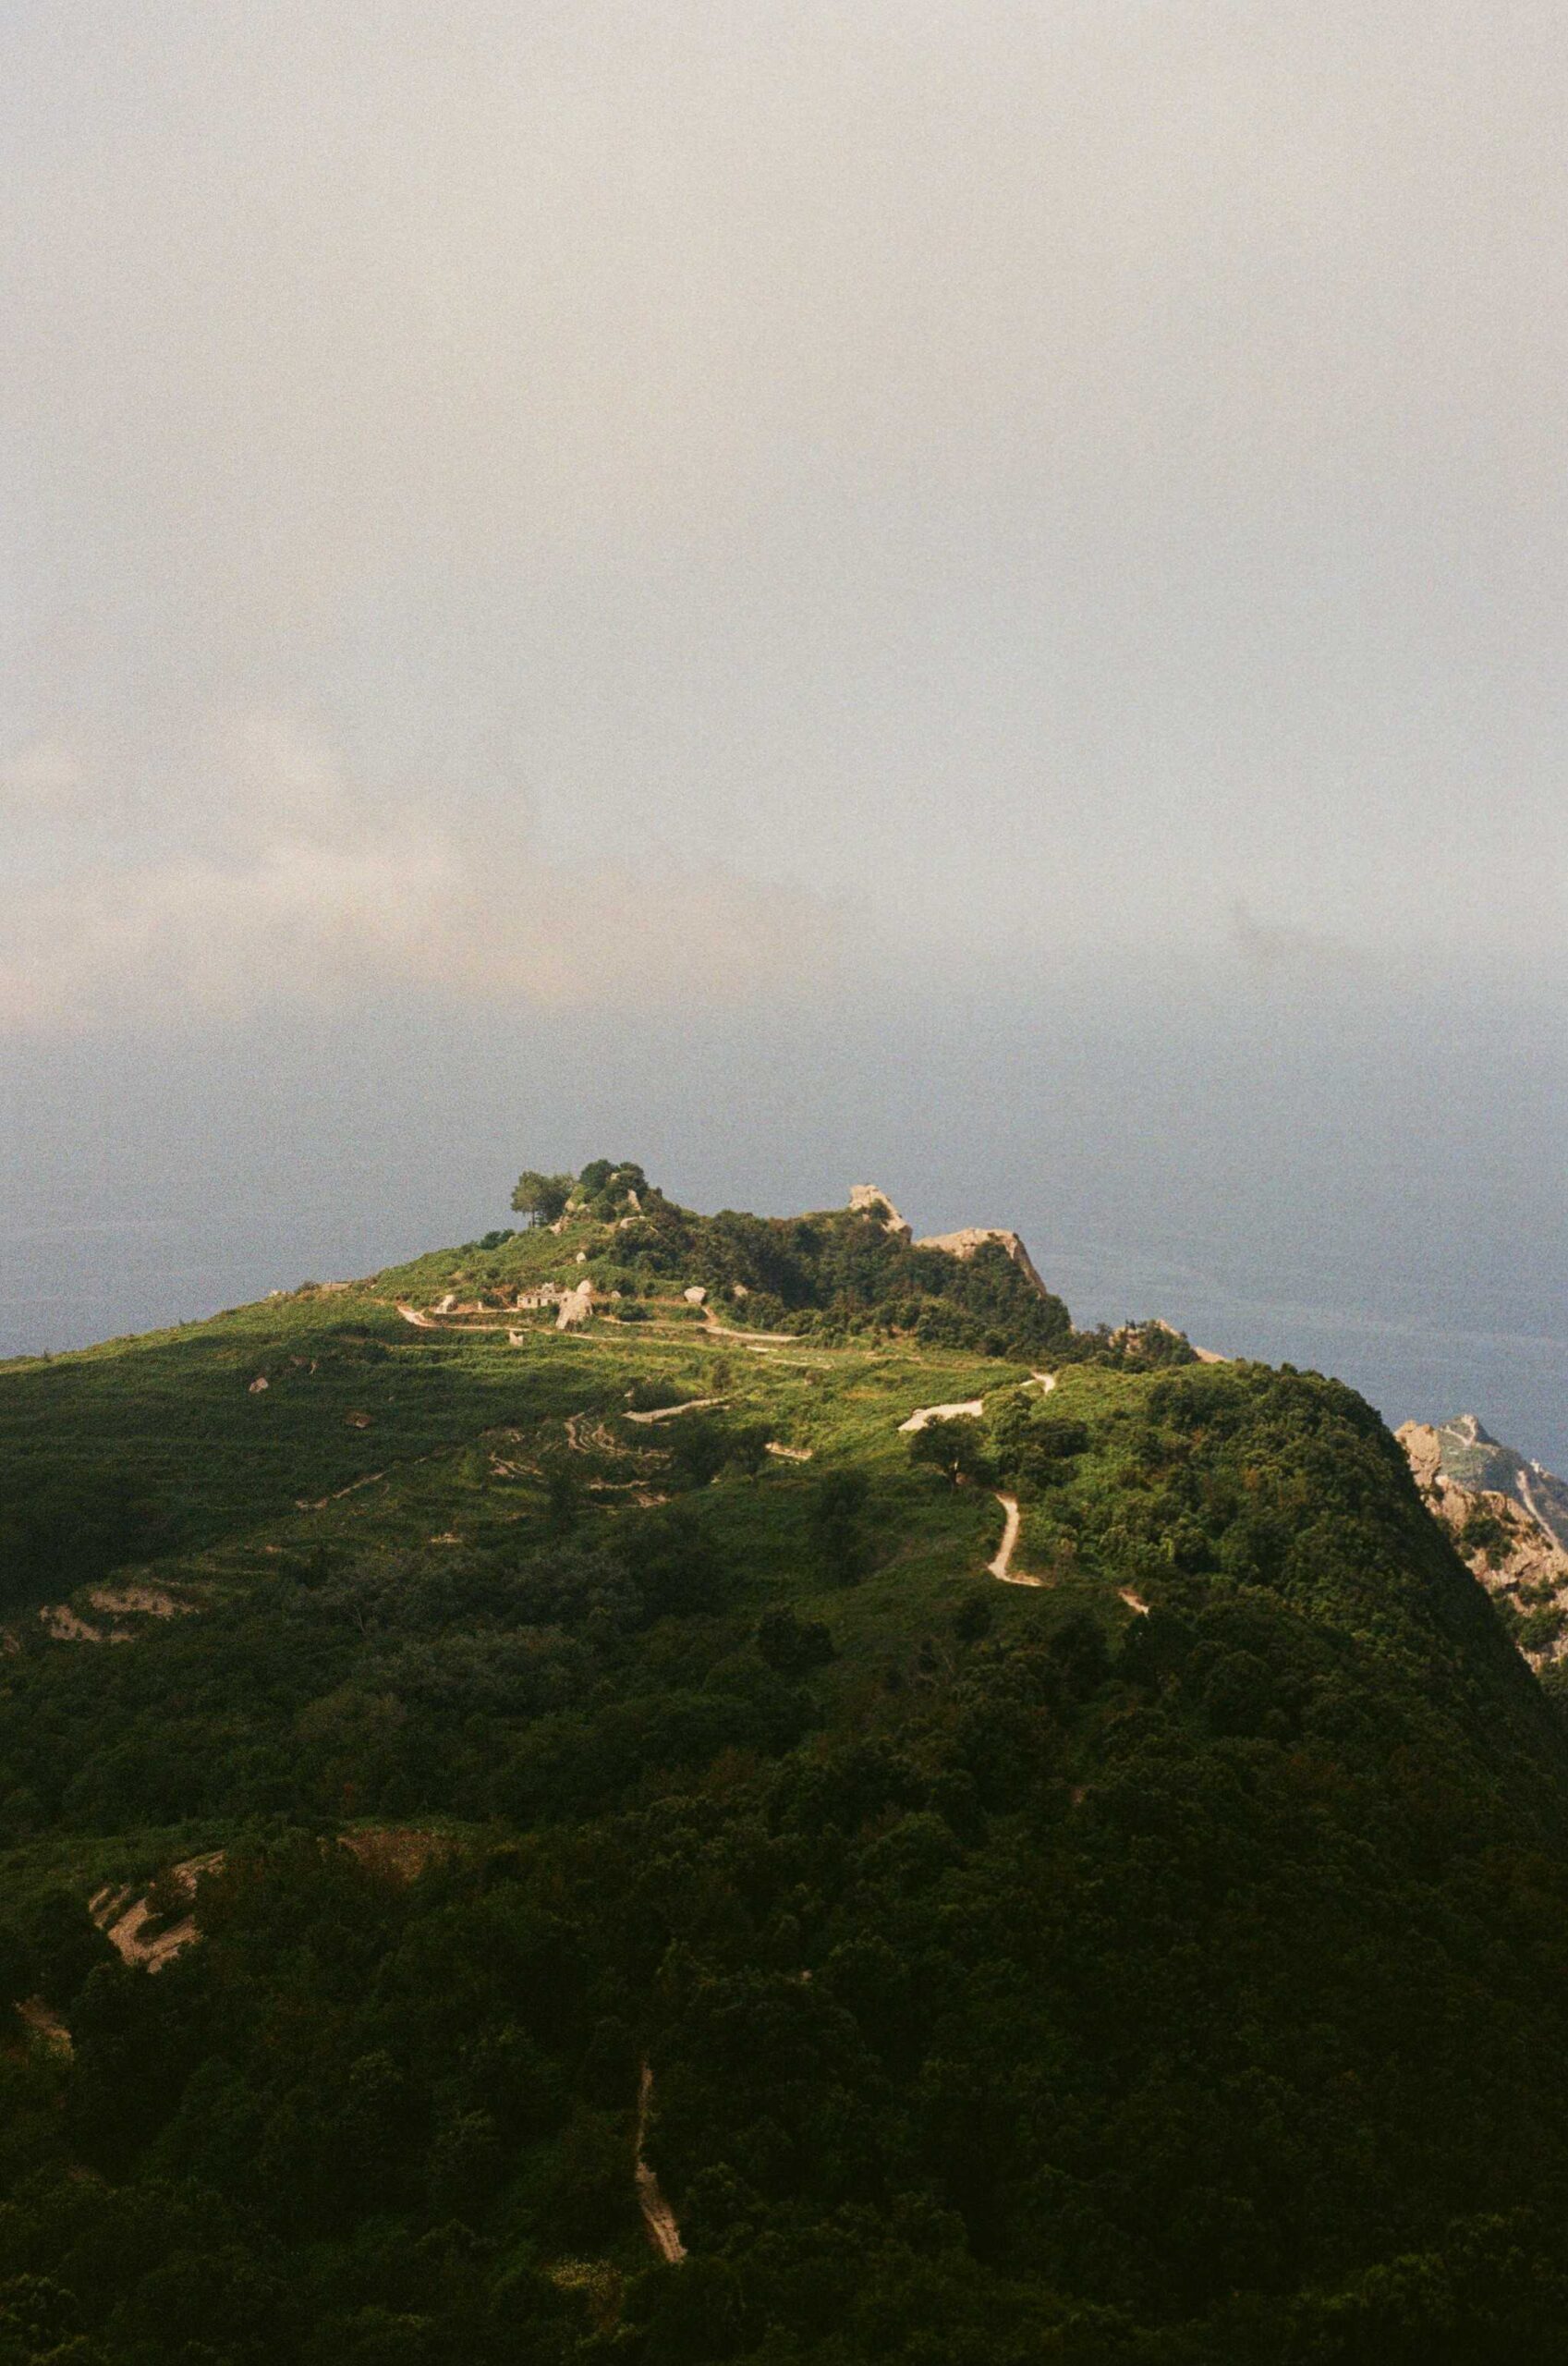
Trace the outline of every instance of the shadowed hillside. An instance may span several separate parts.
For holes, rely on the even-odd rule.
[[[509,1229],[360,1283],[321,1286],[152,1338],[0,1370],[7,1595],[0,1682],[0,1789],[8,1849],[0,1958],[13,2032],[0,2062],[0,2358],[98,2366],[320,2360],[909,2363],[1555,2360],[1568,2281],[1568,1768],[1557,1717],[1374,1414],[1344,1386],[1295,1371],[1205,1362],[1156,1324],[1084,1335],[1000,1236],[920,1247],[878,1193],[840,1213],[778,1220],[674,1209],[636,1169],[599,1161]]]

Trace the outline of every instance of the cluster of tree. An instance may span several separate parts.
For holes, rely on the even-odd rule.
[[[1091,1440],[1086,1422],[1041,1409],[1050,1403],[1023,1387],[1012,1392],[985,1419],[966,1413],[933,1420],[909,1436],[908,1452],[911,1463],[940,1474],[950,1485],[977,1484],[1003,1485],[1027,1495],[1061,1483]]]
[[[1043,1490],[1083,1580],[1017,1604],[985,1586],[866,1657],[870,1516],[863,1473],[831,1468],[778,1494],[735,1486],[595,1527],[566,1506],[553,1541],[282,1555],[269,1583],[129,1652],[25,1653],[1,1664],[0,1779],[11,1820],[83,1836],[193,1813],[225,1821],[227,1860],[198,1891],[199,1942],[155,1976],[122,1965],[57,1877],[0,1914],[0,2002],[37,1995],[70,2025],[75,2050],[0,2053],[0,2363],[12,2366],[1477,2366],[1560,2360],[1568,2347],[1568,1763],[1557,1726],[1365,1406],[1331,1383],[1228,1366],[1101,1389],[1083,1423],[1022,1395],[984,1425],[934,1424],[917,1435]],[[337,1845],[337,1823],[368,1815],[468,1825],[412,1882]],[[643,2064],[654,2077],[644,2146],[679,2219],[688,2258],[662,2267],[642,2235],[635,2174]],[[758,1614],[736,1519],[777,1502],[795,1581]],[[1126,1584],[1153,1607],[1112,1627],[1100,1614]]]
[[[623,1223],[629,1210],[638,1220],[618,1235],[614,1247],[617,1283],[628,1291],[697,1283],[732,1304],[734,1320],[754,1328],[780,1327],[833,1338],[878,1331],[912,1337],[930,1347],[1028,1360],[1045,1356],[1141,1373],[1192,1362],[1195,1354],[1185,1335],[1160,1321],[1076,1332],[1062,1299],[1040,1292],[997,1242],[963,1260],[887,1231],[875,1210],[841,1211],[788,1218],[765,1218],[728,1210],[705,1217],[665,1198],[633,1163],[598,1160],[575,1176],[526,1171],[517,1181],[511,1205],[536,1224],[555,1223],[570,1206],[604,1222]],[[622,1318],[640,1319],[634,1306]]]
[[[915,1336],[933,1346],[1024,1358],[1056,1353],[1074,1338],[1070,1317],[1062,1300],[1040,1293],[999,1245],[990,1243],[969,1260],[915,1246],[859,1212],[770,1220],[727,1210],[707,1218],[652,1196],[638,1222],[616,1240],[617,1260],[665,1283],[696,1281],[735,1306],[735,1319],[756,1327],[780,1327],[833,1337],[878,1329]]]
[[[532,1225],[555,1223],[571,1205],[602,1220],[622,1214],[634,1198],[656,1197],[641,1167],[634,1162],[591,1161],[577,1175],[525,1170],[518,1177],[510,1201],[514,1210],[527,1215]],[[488,1237],[483,1246],[498,1245],[494,1237]]]

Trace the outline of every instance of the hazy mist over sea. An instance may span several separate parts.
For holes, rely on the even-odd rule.
[[[1563,785],[1568,747],[1560,14],[1533,5],[993,1],[511,8],[485,0],[222,0],[202,9],[64,0],[6,11],[0,414],[0,1348],[43,1350],[170,1320],[501,1224],[518,1166],[628,1154],[693,1203],[787,1211],[880,1182],[918,1225],[1015,1224],[1081,1321],[1159,1311],[1209,1345],[1341,1372],[1392,1419],[1472,1409],[1513,1444],[1568,1470]]]

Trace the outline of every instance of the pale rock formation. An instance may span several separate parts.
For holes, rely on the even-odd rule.
[[[1407,1421],[1396,1433],[1424,1502],[1447,1530],[1474,1575],[1494,1595],[1512,1598],[1520,1609],[1548,1607],[1568,1612],[1568,1554],[1537,1504],[1498,1489],[1465,1482],[1445,1468],[1445,1448],[1490,1453],[1513,1464],[1520,1461],[1489,1439],[1473,1416],[1461,1416],[1458,1421],[1441,1426]],[[1538,1666],[1568,1653],[1567,1628],[1544,1649],[1525,1649],[1525,1656]],[[1484,1543],[1472,1537],[1467,1550],[1465,1530],[1477,1515],[1487,1515],[1501,1532]],[[1525,1467],[1555,1494],[1562,1486],[1550,1474]],[[1514,1482],[1529,1488],[1528,1476]]]
[[[580,1326],[591,1318],[594,1291],[591,1280],[585,1279],[582,1283],[565,1294],[559,1301],[555,1328],[562,1331]]]
[[[92,1607],[110,1616],[131,1614],[166,1619],[193,1611],[195,1604],[177,1599],[162,1589],[140,1584],[122,1584],[114,1587],[99,1586],[90,1590],[88,1599]]]
[[[106,1640],[115,1642],[129,1640],[129,1634],[120,1630],[112,1630],[107,1634],[82,1619],[69,1604],[64,1603],[41,1606],[38,1617],[47,1633],[55,1640],[74,1642],[101,1643]]]
[[[1013,1231],[997,1228],[967,1227],[946,1235],[924,1238],[914,1244],[917,1248],[938,1250],[963,1261],[971,1260],[982,1247],[993,1244],[1001,1247],[1042,1297],[1049,1295],[1044,1283],[1034,1265],[1021,1237]]]
[[[155,1935],[148,1935],[147,1927],[153,1920],[148,1896],[111,1885],[99,1891],[90,1901],[91,1915],[127,1964],[156,1973],[198,1935],[192,1914],[177,1918]],[[220,1870],[225,1854],[220,1850],[185,1861],[170,1868],[171,1884],[188,1901],[193,1902],[198,1881],[203,1874]]]
[[[887,1195],[877,1186],[859,1184],[852,1188],[848,1203],[850,1213],[862,1213],[880,1220],[884,1230],[893,1237],[906,1241],[912,1238],[911,1227],[903,1218]]]
[[[706,1287],[702,1286],[691,1286],[685,1288],[682,1294],[686,1302],[699,1307],[704,1304],[707,1295]]]

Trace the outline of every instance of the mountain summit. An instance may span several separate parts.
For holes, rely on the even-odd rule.
[[[915,1240],[883,1193],[796,1217],[683,1209],[629,1162],[519,1177],[513,1226],[352,1283],[310,1284],[177,1330],[0,1368],[0,1775],[6,1878],[0,1912],[0,2361],[10,2366],[1343,2366],[1557,2359],[1568,2284],[1568,1755],[1559,1717],[1372,1409],[1330,1379],[1204,1361],[1158,1323],[1082,1332],[1006,1233]]]

